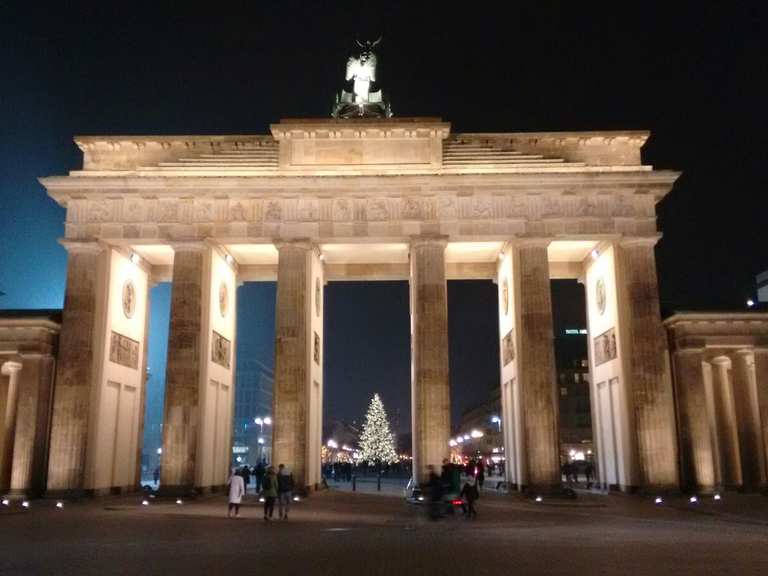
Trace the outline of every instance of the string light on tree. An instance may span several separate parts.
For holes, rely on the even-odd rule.
[[[372,399],[367,412],[360,441],[360,459],[370,464],[391,464],[398,461],[393,434],[390,431],[390,427],[384,407],[379,395],[375,394]]]

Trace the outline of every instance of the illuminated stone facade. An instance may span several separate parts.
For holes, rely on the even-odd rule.
[[[292,468],[300,484],[312,488],[320,482],[324,285],[331,281],[400,279],[411,281],[413,449],[418,479],[449,454],[450,414],[445,283],[449,279],[491,279],[499,283],[502,414],[508,481],[517,487],[548,491],[559,486],[558,414],[549,279],[580,278],[586,284],[590,339],[612,329],[611,357],[598,363],[589,345],[600,483],[625,488],[670,488],[678,485],[678,459],[673,398],[665,336],[659,312],[654,253],[657,239],[655,205],[669,190],[679,174],[642,165],[640,154],[647,132],[452,134],[448,123],[429,117],[378,120],[283,120],[266,136],[76,137],[84,156],[83,169],[41,180],[50,195],[67,210],[65,240],[70,260],[54,408],[48,486],[50,490],[112,490],[135,484],[141,423],[148,286],[155,281],[173,280],[163,456],[161,484],[181,491],[213,489],[225,482],[230,453],[235,341],[236,281],[278,280],[277,299],[273,459]],[[108,351],[111,330],[137,342],[139,371],[113,364]],[[136,310],[125,318],[124,284],[131,279]]]

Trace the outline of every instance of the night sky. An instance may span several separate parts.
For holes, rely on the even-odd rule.
[[[684,171],[673,191],[658,207],[659,223],[664,235],[657,248],[662,310],[742,308],[754,290],[754,275],[768,268],[768,208],[765,165],[768,156],[766,14],[764,3],[634,3],[631,9],[614,2],[608,10],[593,3],[507,2],[503,11],[490,3],[463,4],[460,10],[446,10],[444,2],[422,7],[413,2],[344,3],[256,2],[208,4],[200,11],[192,4],[151,4],[0,2],[0,292],[0,309],[55,308],[62,305],[67,258],[55,239],[62,237],[64,213],[46,194],[35,178],[79,168],[80,154],[71,141],[74,134],[268,133],[268,124],[284,117],[327,117],[356,34],[370,38],[381,35],[379,79],[398,116],[438,116],[453,123],[453,131],[648,129],[653,133],[643,153],[646,164]],[[326,292],[328,313],[326,399],[333,399],[330,416],[348,417],[362,412],[372,391],[381,390],[388,407],[408,423],[408,312],[406,284],[332,284]],[[449,283],[451,365],[456,413],[481,390],[496,384],[497,351],[492,283]],[[270,342],[270,327],[266,322],[253,329],[255,342]]]

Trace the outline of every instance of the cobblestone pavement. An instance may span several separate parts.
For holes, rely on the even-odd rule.
[[[720,502],[704,497],[694,505],[681,498],[671,498],[657,506],[650,497],[583,495],[575,501],[545,500],[539,503],[512,496],[485,494],[479,502],[477,521],[467,521],[458,516],[431,523],[419,507],[407,505],[400,497],[325,491],[295,505],[287,521],[264,522],[260,508],[254,497],[243,507],[240,519],[227,519],[224,496],[210,496],[178,505],[171,501],[154,500],[144,507],[137,496],[66,504],[59,510],[52,501],[33,501],[27,511],[17,503],[0,509],[0,575],[59,574],[182,574],[186,576],[201,574],[324,574],[339,576],[351,573],[402,575],[442,574],[558,574],[577,575],[618,574],[768,574],[768,497],[727,494]]]

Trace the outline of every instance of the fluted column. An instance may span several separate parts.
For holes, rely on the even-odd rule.
[[[51,386],[53,382],[53,371],[55,363],[53,356],[46,355],[25,355],[23,360],[24,368],[20,375],[20,385],[24,392],[19,396],[18,403],[10,488],[12,494],[29,494],[37,496],[45,492],[45,467],[48,443]]]
[[[766,487],[765,455],[762,443],[758,394],[755,377],[755,364],[754,353],[750,350],[741,350],[732,355],[732,379],[736,421],[738,426],[738,433],[741,459],[742,485],[745,490],[754,491]]]
[[[418,481],[424,482],[430,465],[439,473],[442,460],[448,456],[449,450],[448,444],[450,433],[450,405],[448,339],[447,294],[444,254],[446,243],[444,238],[417,238],[412,241],[410,251],[410,296],[412,351],[412,424],[413,474]]]
[[[703,349],[684,349],[675,352],[674,361],[679,402],[678,407],[680,418],[680,434],[682,454],[684,484],[687,489],[709,491],[715,488],[715,462],[708,418],[706,394],[703,373]]]
[[[285,464],[293,473],[296,486],[302,488],[307,487],[307,456],[308,380],[310,369],[310,346],[308,330],[308,297],[312,245],[308,242],[286,242],[279,245],[275,332],[275,375],[273,393],[273,437],[272,460],[274,464]]]
[[[10,487],[11,474],[12,470],[19,390],[19,373],[22,368],[22,363],[14,361],[6,361],[2,366],[2,374],[9,377],[3,425],[1,432],[3,453],[0,462],[0,490],[5,491]]]
[[[101,256],[103,248],[96,243],[68,243],[66,247],[69,253],[66,291],[59,342],[59,350],[54,393],[48,466],[48,478],[47,487],[49,492],[82,490],[84,486],[86,455],[92,389],[95,384],[93,370],[94,356],[97,344],[100,339],[96,337],[97,307],[101,291],[105,289]]]
[[[768,348],[759,348],[754,350],[754,361],[755,387],[760,420],[760,428],[762,443],[761,447],[763,452],[764,472],[768,477]]]
[[[742,482],[740,453],[739,448],[739,440],[730,374],[730,361],[725,357],[718,357],[713,360],[713,391],[718,442],[720,447],[723,486],[730,488],[740,487]]]
[[[203,244],[174,245],[174,255],[165,397],[163,435],[163,450],[161,464],[161,485],[164,492],[188,492],[194,489],[200,414],[199,399],[200,393],[202,320],[203,308],[203,277],[206,257],[209,249]]]
[[[518,361],[521,392],[527,478],[526,484],[532,491],[557,490],[561,484],[559,457],[558,402],[554,352],[554,342],[548,255],[548,240],[526,240],[517,245],[519,264],[519,292],[520,330],[520,356]]]
[[[677,489],[679,482],[679,477],[675,415],[666,336],[661,320],[654,249],[656,238],[625,239],[620,244],[620,290],[628,326],[626,332],[631,401],[634,411],[634,421],[640,478],[640,485],[645,488]]]

